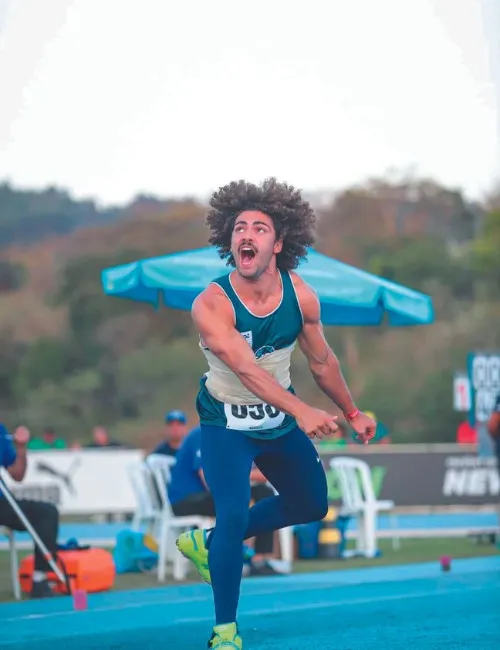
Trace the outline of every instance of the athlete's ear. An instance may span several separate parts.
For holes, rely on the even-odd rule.
[[[273,252],[276,254],[280,253],[282,251],[283,245],[283,239],[280,238],[275,242]]]

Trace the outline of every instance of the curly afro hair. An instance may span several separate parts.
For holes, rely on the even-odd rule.
[[[309,203],[302,198],[300,190],[284,183],[279,183],[274,177],[265,180],[260,186],[240,180],[219,188],[210,199],[210,209],[206,221],[212,233],[209,242],[217,247],[221,259],[227,258],[227,264],[234,266],[235,262],[230,250],[232,232],[236,218],[242,212],[248,210],[258,210],[269,216],[273,222],[278,239],[283,239],[282,251],[277,255],[277,267],[285,271],[295,269],[302,258],[307,256],[307,247],[312,245],[314,238],[315,215]]]

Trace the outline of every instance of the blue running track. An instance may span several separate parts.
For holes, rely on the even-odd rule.
[[[240,627],[246,650],[500,650],[500,557],[453,561],[452,572],[442,573],[437,562],[388,568],[382,567],[244,580],[240,605]],[[91,595],[88,610],[81,612],[74,611],[69,597],[0,605],[1,650],[154,650],[195,650],[205,648],[212,622],[211,590],[206,584],[191,585]]]

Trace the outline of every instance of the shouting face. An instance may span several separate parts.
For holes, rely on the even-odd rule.
[[[272,261],[282,248],[282,241],[278,237],[272,219],[261,211],[248,210],[239,214],[235,221],[231,241],[231,252],[234,258],[237,271],[243,277],[247,279],[257,279],[268,269]]]

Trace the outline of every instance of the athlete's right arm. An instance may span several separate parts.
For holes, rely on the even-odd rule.
[[[194,300],[192,311],[192,317],[204,345],[230,369],[235,373],[245,387],[258,398],[297,419],[299,426],[310,436],[328,435],[337,428],[334,417],[323,411],[310,407],[280,385],[273,376],[257,364],[251,348],[235,327],[233,310],[225,295],[214,285],[210,286]]]

